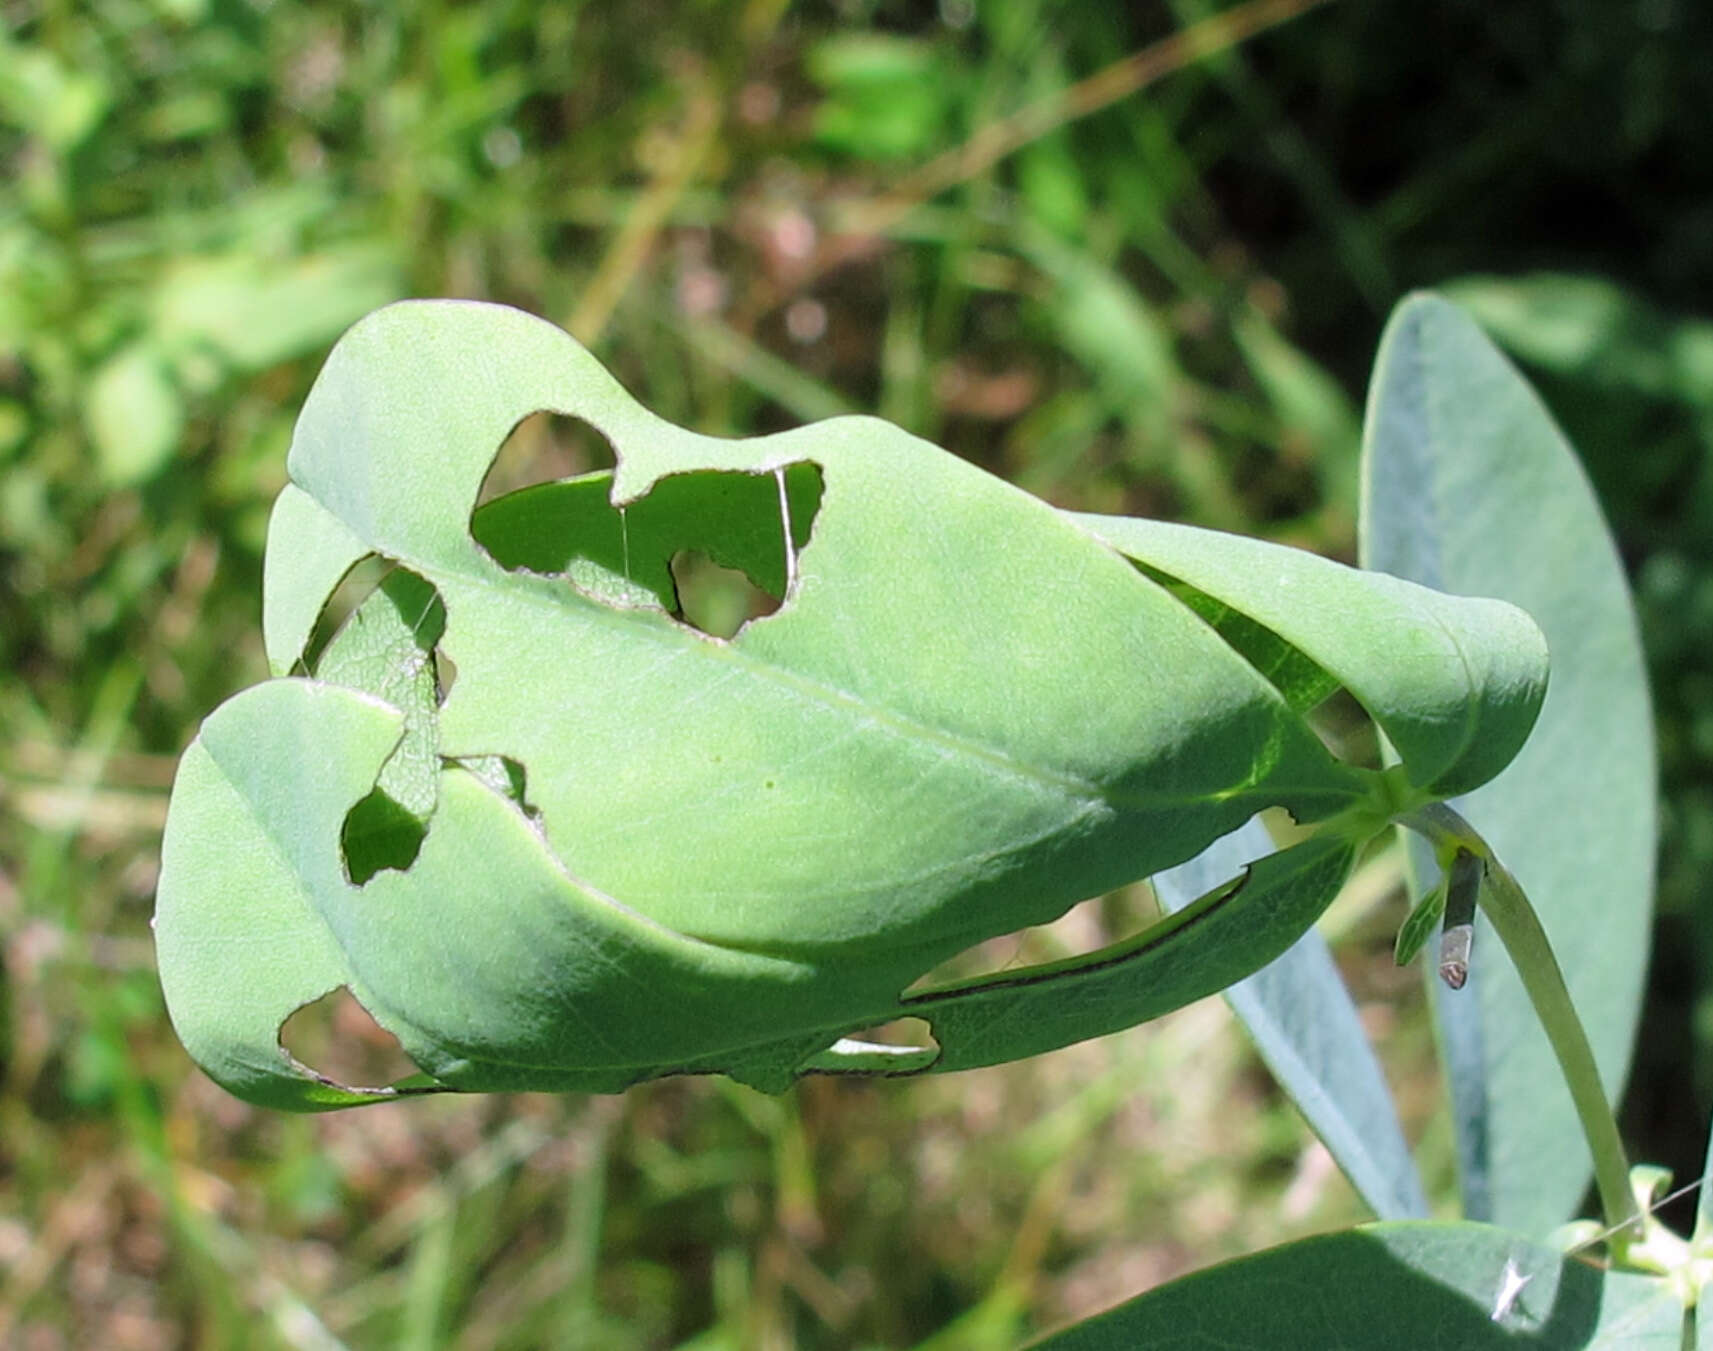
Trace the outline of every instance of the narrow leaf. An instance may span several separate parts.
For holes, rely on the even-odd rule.
[[[1227,878],[1129,942],[1084,957],[925,992],[903,1000],[900,1011],[927,1019],[944,1051],[935,1070],[956,1070],[998,1063],[1122,1029],[1220,991],[1286,950],[1325,910],[1348,877],[1356,849],[1330,832],[1248,864],[1246,873]]]
[[[1415,959],[1440,923],[1445,911],[1446,894],[1444,886],[1436,886],[1418,901],[1399,930],[1395,941],[1394,960],[1397,966],[1406,966]]]
[[[1327,946],[1316,930],[1310,927],[1279,958],[1226,991],[1226,998],[1247,1029],[1265,1063],[1369,1206],[1383,1219],[1425,1218],[1429,1208],[1382,1070]],[[1156,894],[1167,911],[1178,911],[1217,878],[1275,848],[1262,823],[1252,821],[1190,862],[1152,879]]]

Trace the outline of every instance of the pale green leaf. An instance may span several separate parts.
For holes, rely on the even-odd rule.
[[[1139,563],[1244,615],[1326,671],[1358,700],[1398,748],[1413,783],[1438,795],[1461,792],[1489,779],[1514,757],[1534,724],[1546,686],[1547,654],[1540,632],[1526,613],[1499,601],[1454,598],[1390,577],[1358,572],[1317,556],[1267,542],[1165,522],[1131,518],[1079,516],[1077,520]],[[1271,662],[1255,654],[1265,671]]]
[[[1319,931],[1309,927],[1279,958],[1227,989],[1226,998],[1256,1044],[1260,1056],[1366,1202],[1383,1219],[1425,1218],[1428,1207],[1386,1080],[1346,986]],[[1262,823],[1252,821],[1189,862],[1151,880],[1162,907],[1175,912],[1223,878],[1275,848]]]
[[[267,778],[186,779],[169,816],[162,960],[177,963],[168,994],[233,987],[226,951],[256,863],[225,848],[236,834],[288,843],[262,873],[332,937],[346,983],[440,1087],[610,1091],[661,1073],[719,1070],[772,1090],[812,1067],[922,1071],[992,1063],[1127,1026],[1229,984],[1289,947],[1334,895],[1364,832],[1385,818],[1396,784],[1335,760],[1299,715],[1326,671],[1347,672],[1311,633],[1301,660],[1256,659],[1288,645],[1234,588],[1225,620],[1210,620],[1176,580],[1165,587],[1070,517],[884,422],[856,417],[740,442],[695,435],[647,413],[571,338],[543,322],[497,306],[432,301],[372,314],[339,342],[302,411],[269,535],[264,624],[272,669],[312,675],[262,686],[391,712],[387,741],[343,741],[294,694],[262,695],[215,716],[226,764],[254,741]],[[989,937],[1054,919],[1078,901],[1182,862],[1268,805],[1311,823],[1364,808],[1132,941],[1062,964],[902,997],[927,970]],[[1460,688],[1502,748],[1473,758],[1404,735],[1426,782],[1479,778],[1531,711],[1528,634],[1489,605],[1444,601],[1328,564],[1311,574],[1310,599],[1386,604],[1352,631],[1364,643],[1411,635],[1420,604],[1476,648]],[[616,450],[616,471],[528,488],[475,509],[483,476],[513,426],[538,410],[587,419]],[[279,1000],[240,1023],[244,1053],[198,1025],[189,1039],[221,1050],[209,1068],[243,1093],[302,1099],[302,1074],[277,1056]],[[740,573],[779,608],[717,638],[688,623],[677,563],[688,552]],[[1400,727],[1448,678],[1424,660],[1363,690]],[[317,652],[331,593],[370,554],[396,568]],[[861,1030],[908,1013],[928,1018],[939,1054],[861,1049]],[[282,989],[310,991],[341,975],[314,944],[272,955]]]
[[[288,483],[276,499],[270,519],[263,569],[263,638],[272,674],[287,675],[301,659],[324,604],[342,578],[371,551],[345,524],[296,486]]]
[[[1655,843],[1655,783],[1651,719],[1636,623],[1621,564],[1582,468],[1537,396],[1467,316],[1443,300],[1425,295],[1408,299],[1392,318],[1377,359],[1366,430],[1362,542],[1364,564],[1460,596],[1496,596],[1526,610],[1546,633],[1553,673],[1537,728],[1516,759],[1495,779],[1456,804],[1519,880],[1539,912],[1612,1093],[1623,1085],[1636,1024],[1650,927]],[[1588,1181],[1590,1160],[1561,1075],[1509,959],[1485,923],[1479,927],[1469,988],[1438,1000],[1456,1114],[1467,1213],[1543,1234],[1571,1215]]]
[[[398,743],[403,723],[395,709],[351,691],[299,681],[277,681],[242,692],[209,717],[181,761],[173,791],[156,903],[155,933],[162,984],[175,1029],[192,1056],[219,1082],[241,1096],[266,1105],[311,1110],[363,1100],[296,1067],[278,1041],[279,1027],[294,1010],[353,980],[349,965],[314,902],[315,893],[340,884],[337,842],[343,812],[372,787],[380,764]]]
[[[399,711],[393,744],[356,772],[357,750],[255,722],[250,735],[292,748],[299,793],[337,790],[315,819],[336,822],[297,887],[336,939],[360,998],[439,1082],[462,1088],[610,1088],[670,1070],[717,1068],[778,1088],[820,1051],[914,1006],[899,994],[938,962],[989,936],[1052,919],[1078,900],[1180,861],[1266,804],[1318,820],[1370,794],[1370,778],[1334,761],[1275,688],[1173,597],[1052,508],[879,421],[850,418],[751,442],[696,437],[645,412],[566,334],[514,310],[449,302],[395,306],[364,321],[334,351],[300,419],[269,539],[265,626],[274,669],[311,668],[320,688],[350,687]],[[1122,1026],[1235,978],[1290,942],[1329,899],[1350,844],[1323,843],[1341,860],[1272,918],[1235,906],[1216,946],[1156,934],[1151,986],[1114,993],[1098,971],[1040,975],[1066,1013],[1006,1034],[983,991],[929,994],[946,1067],[1001,1059]],[[525,490],[473,511],[482,476],[512,426],[542,408],[587,418],[617,449],[618,471]],[[723,641],[681,622],[672,559],[686,549],[743,572],[784,604]],[[193,902],[176,876],[167,929],[210,982],[225,979],[219,946],[186,944],[184,934],[245,886],[242,860],[217,888],[222,836],[184,806],[168,821],[176,859],[194,860],[208,894]],[[334,584],[371,552],[400,568],[317,656],[308,645]],[[262,835],[288,834],[273,787],[223,807]],[[430,661],[456,672],[443,703],[430,709]],[[482,766],[514,767],[522,791],[502,791]]]
[[[1469,1223],[1383,1223],[1300,1241],[1197,1272],[1034,1344],[1036,1351],[1282,1351],[1295,1347],[1307,1351],[1487,1351],[1681,1351],[1686,1312],[1666,1281],[1652,1276],[1605,1272],[1507,1231]]]

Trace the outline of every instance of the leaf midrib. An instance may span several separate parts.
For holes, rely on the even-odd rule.
[[[522,588],[508,595],[558,609],[572,604],[605,617],[605,622],[629,625],[650,642],[738,665],[756,677],[831,707],[850,711],[903,736],[938,745],[957,755],[983,763],[1001,774],[1053,790],[1063,796],[1125,810],[1226,802],[1254,793],[1267,773],[1266,760],[1257,760],[1249,778],[1222,791],[1194,796],[1120,792],[1072,773],[1018,760],[1008,752],[967,735],[927,723],[897,709],[877,704],[857,693],[778,664],[757,659],[733,641],[703,634],[674,620],[663,610],[611,606],[591,596],[563,574],[543,574],[524,569],[501,569],[509,574],[523,576],[560,588],[555,594],[543,588]],[[405,558],[397,561],[418,569],[433,582],[437,574],[486,590],[496,588],[492,574]],[[1312,796],[1345,803],[1359,796],[1319,785],[1304,787],[1274,784],[1268,802],[1287,796],[1299,799]],[[1284,703],[1276,690],[1248,667],[1263,702],[1278,707]],[[750,621],[740,633],[783,616],[793,600],[789,596],[777,612]],[[448,631],[457,626],[449,606]]]

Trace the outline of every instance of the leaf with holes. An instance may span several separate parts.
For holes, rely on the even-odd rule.
[[[212,714],[183,760],[169,815],[156,922],[163,986],[180,1036],[215,1079],[255,1100],[311,1110],[415,1088],[612,1090],[666,1072],[720,1071],[775,1090],[805,1071],[942,1069],[1003,1060],[1129,1025],[1235,981],[1290,945],[1332,898],[1358,845],[1397,809],[1496,773],[1529,730],[1545,677],[1540,639],[1523,615],[1218,535],[1157,536],[1121,520],[1070,517],[882,421],[851,417],[747,441],[696,436],[646,412],[576,342],[543,321],[494,305],[414,301],[376,312],[337,345],[302,412],[267,543],[263,628],[274,677]],[[1269,805],[1330,827],[1134,940],[1064,964],[938,989],[911,988],[931,968],[984,939],[1055,918],[1080,900],[1180,863]],[[352,1090],[294,1062],[277,1030],[295,1008],[345,985],[425,1072],[402,1086]],[[476,506],[495,451],[521,419],[543,410],[585,419],[615,447],[616,470],[534,485]],[[1386,773],[1339,763],[1303,719],[1309,692],[1343,683],[1369,705],[1404,753]],[[715,619],[698,607],[688,558],[742,575],[765,602]],[[865,1045],[861,1030],[906,1014],[927,1018],[940,1044],[913,1053]],[[365,559],[391,569],[342,621],[329,601]],[[1296,623],[1289,601],[1348,609],[1349,622]],[[1393,666],[1345,650],[1383,644]]]

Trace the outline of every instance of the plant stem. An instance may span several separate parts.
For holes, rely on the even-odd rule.
[[[1445,854],[1460,848],[1476,854],[1485,864],[1487,885],[1481,888],[1481,906],[1511,958],[1558,1061],[1593,1158],[1595,1177],[1607,1226],[1631,1230],[1638,1238],[1640,1215],[1629,1182],[1629,1167],[1619,1131],[1591,1048],[1542,925],[1525,892],[1473,827],[1448,805],[1433,802],[1399,815],[1398,821],[1424,836]]]

